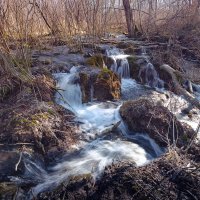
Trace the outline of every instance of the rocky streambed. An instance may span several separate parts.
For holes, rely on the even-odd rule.
[[[2,199],[32,199],[132,199],[134,195],[137,199],[177,198],[198,198],[199,193],[196,188],[200,180],[191,176],[190,168],[198,169],[199,157],[198,158],[199,147],[195,142],[186,155],[180,149],[186,149],[195,135],[195,130],[198,125],[199,111],[194,109],[185,114],[183,111],[190,105],[186,100],[170,91],[169,77],[164,76],[151,62],[148,52],[156,47],[151,45],[147,48],[137,42],[125,40],[117,43],[116,47],[110,44],[98,45],[95,49],[98,53],[93,54],[94,50],[85,44],[85,54],[69,52],[67,46],[54,47],[50,50],[41,52],[33,51],[33,57],[37,63],[32,70],[40,90],[29,85],[24,86],[22,92],[14,95],[19,111],[13,106],[14,114],[9,110],[2,120],[4,130],[11,135],[8,141],[3,131],[0,138],[4,143],[2,150],[2,184],[0,188]],[[34,92],[38,96],[37,100],[29,102]],[[12,116],[11,127],[7,124],[9,116]],[[194,186],[192,190],[186,185],[190,182]],[[169,183],[174,193],[169,194]],[[159,183],[163,184],[162,189],[158,187]],[[181,176],[175,176],[178,171]],[[151,175],[155,173],[155,180]],[[11,100],[9,105],[14,105]],[[8,167],[8,162],[12,167]],[[181,181],[184,181],[183,187]]]

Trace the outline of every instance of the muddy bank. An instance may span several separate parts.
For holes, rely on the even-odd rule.
[[[1,167],[3,168],[0,173],[0,177],[4,180],[6,176],[16,175],[23,172],[23,158],[19,157],[25,153],[28,153],[34,157],[49,162],[54,161],[57,156],[68,150],[71,146],[77,142],[78,136],[76,132],[76,125],[72,125],[71,122],[73,121],[74,115],[60,106],[54,103],[55,82],[51,76],[38,75],[33,78],[33,83],[29,84],[27,83],[15,88],[14,92],[5,98],[1,103],[2,106],[0,112],[0,148],[2,156],[0,158]],[[18,162],[19,167],[15,168]]]

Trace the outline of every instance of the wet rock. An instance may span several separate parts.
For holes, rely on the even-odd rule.
[[[83,103],[87,103],[91,101],[91,92],[93,85],[97,79],[97,77],[101,70],[98,68],[88,67],[84,67],[84,66],[80,69],[79,74],[79,83],[81,88],[82,96],[82,101]]]
[[[163,80],[165,84],[165,88],[171,90],[171,91],[175,91],[175,89],[173,87],[173,83],[172,78],[169,72],[168,74],[165,70],[161,69],[159,65],[156,64],[154,65],[156,70],[159,75],[160,79]]]
[[[106,56],[103,57],[105,65],[110,69],[111,67],[114,63],[114,62],[113,58]]]
[[[134,56],[131,56],[127,58],[129,65],[130,70],[130,74],[131,78],[135,79],[135,80],[139,81],[138,75],[139,75],[140,68],[140,64],[138,62],[138,58]]]
[[[105,67],[104,58],[103,60],[103,55],[101,54],[97,54],[91,57],[86,60],[86,64],[92,66],[100,68],[104,68]]]
[[[163,147],[167,147],[167,145],[171,144],[175,141],[178,147],[179,146],[187,145],[191,138],[194,133],[194,131],[191,127],[180,123],[176,118],[168,109],[160,105],[155,105],[147,99],[140,99],[138,100],[125,102],[120,109],[120,113],[122,118],[127,124],[130,130],[136,132],[144,133],[148,133],[150,137],[154,139],[157,143]]]
[[[150,63],[147,63],[147,64],[140,67],[139,78],[141,82],[141,83],[146,84],[151,87],[154,88],[162,88],[164,87],[164,83],[163,80],[160,79],[158,74],[156,70],[155,71],[155,67]]]
[[[92,97],[100,101],[104,101],[116,99],[119,99],[121,94],[121,82],[119,77],[113,72],[105,68],[106,69],[98,70],[93,70],[87,71],[82,70],[79,74],[80,80],[80,85],[82,93],[82,99],[83,103],[85,103],[90,102]],[[94,92],[91,91],[94,90]]]
[[[82,72],[79,73],[80,81],[80,85],[82,93],[82,102],[85,103],[89,102],[91,98],[90,99],[91,93],[90,95],[91,87],[90,78],[90,74]]]
[[[121,85],[120,78],[113,72],[107,69],[103,69],[98,76],[96,81],[94,84],[94,96],[98,99],[96,100],[103,101],[108,100],[119,99],[121,95]]]

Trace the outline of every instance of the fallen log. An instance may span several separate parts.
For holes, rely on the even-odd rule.
[[[185,78],[184,74],[179,71],[174,69],[168,65],[166,64],[160,66],[160,69],[164,71],[170,75],[172,80],[172,83],[176,93],[180,95],[183,95],[187,101],[191,104],[191,109],[195,107],[199,109],[200,109],[200,101],[187,91],[182,87],[177,78],[177,77],[181,77],[183,79]]]

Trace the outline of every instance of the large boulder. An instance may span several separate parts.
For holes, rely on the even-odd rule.
[[[101,70],[97,70],[83,71],[79,72],[80,81],[80,85],[82,93],[82,102],[85,103],[89,102],[93,99],[90,98],[93,98],[100,101],[104,101],[116,99],[119,99],[121,95],[121,81],[119,77],[113,72],[110,70],[106,68],[105,68]]]
[[[177,119],[168,109],[163,106],[159,105],[155,105],[155,104],[146,99],[140,99],[138,100],[125,102],[120,109],[120,114],[122,118],[126,123],[131,131],[136,132],[142,133],[146,133],[158,143],[161,147],[166,147],[176,141],[177,146],[182,146],[188,144],[191,138],[194,133],[194,131],[191,127],[181,123]]]
[[[83,103],[87,103],[91,101],[94,96],[92,94],[92,88],[97,79],[98,75],[101,71],[102,70],[98,68],[88,67],[87,68],[83,68],[79,73],[79,82],[82,94],[82,101]]]
[[[121,95],[121,85],[120,78],[113,72],[107,69],[103,69],[99,74],[95,83],[94,84],[94,97],[98,98],[97,99],[97,100],[102,101],[108,100],[119,99]]]

